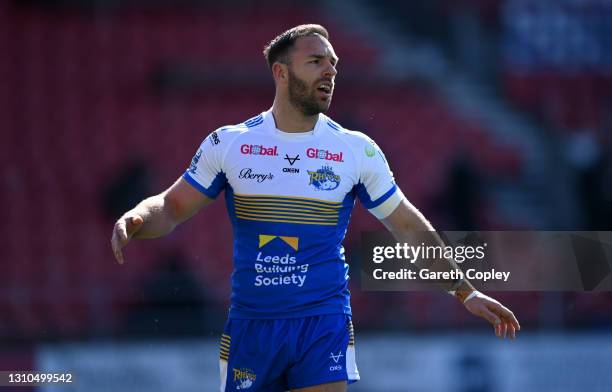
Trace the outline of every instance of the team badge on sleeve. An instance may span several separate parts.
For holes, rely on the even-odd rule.
[[[366,156],[372,158],[376,153],[376,151],[374,147],[370,145],[369,145],[365,147],[365,152]]]
[[[365,155],[370,158],[374,157],[377,153],[385,163],[387,163],[386,159],[380,148],[378,146],[374,141],[370,139],[369,141],[370,145],[366,145],[364,151],[365,151]]]

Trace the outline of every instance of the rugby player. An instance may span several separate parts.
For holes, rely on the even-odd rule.
[[[123,265],[122,248],[133,238],[153,238],[165,235],[211,202],[223,191],[234,234],[234,267],[229,315],[221,341],[220,356],[221,390],[332,392],[346,391],[347,385],[359,379],[355,358],[348,285],[349,277],[342,244],[356,198],[391,231],[434,231],[433,227],[405,197],[395,182],[383,153],[371,139],[362,133],[348,130],[324,115],[331,103],[338,61],[326,29],[319,25],[299,25],[277,36],[265,48],[264,53],[275,82],[275,96],[272,108],[238,125],[224,126],[212,132],[204,139],[185,173],[163,193],[146,199],[122,216],[115,224],[111,241],[116,260]],[[468,281],[460,279],[446,287],[471,313],[492,323],[497,336],[514,338],[520,325],[512,312],[495,300],[475,290]],[[448,261],[448,270],[453,269],[453,261]]]

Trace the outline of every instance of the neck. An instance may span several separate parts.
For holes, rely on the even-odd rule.
[[[318,119],[318,115],[306,116],[296,108],[286,99],[280,99],[276,96],[272,107],[272,111],[276,125],[276,128],[284,132],[295,133],[308,132],[313,130]]]

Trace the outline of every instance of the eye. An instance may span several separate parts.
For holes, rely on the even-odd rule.
[[[315,60],[310,61],[310,63],[313,63],[318,64],[320,60],[319,59],[315,59]]]

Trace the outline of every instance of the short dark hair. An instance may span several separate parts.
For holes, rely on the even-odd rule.
[[[329,33],[323,26],[316,24],[302,24],[294,27],[284,32],[276,37],[264,48],[263,53],[270,68],[276,62],[280,62],[285,64],[289,64],[289,51],[293,46],[298,38],[302,37],[319,35],[329,40]]]

